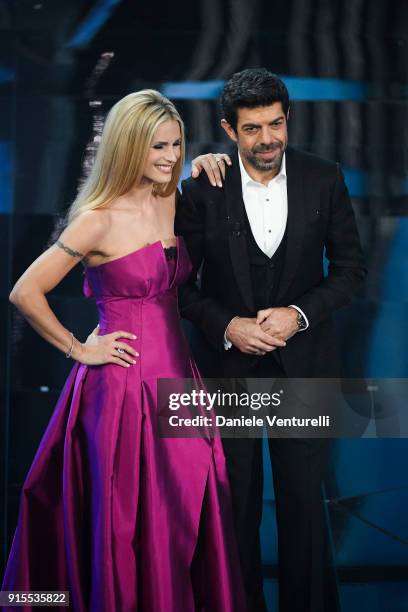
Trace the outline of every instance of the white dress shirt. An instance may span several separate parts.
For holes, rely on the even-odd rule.
[[[273,256],[282,240],[286,227],[288,210],[287,197],[286,162],[284,153],[279,173],[265,185],[251,178],[245,169],[240,156],[238,156],[241,175],[242,191],[243,199],[247,215],[254,238],[261,250],[269,257]]]
[[[259,247],[268,257],[272,257],[278,248],[283,238],[286,228],[288,213],[286,157],[284,152],[279,173],[265,185],[251,178],[243,165],[240,155],[238,154],[241,177],[243,199],[250,226],[255,240]],[[306,322],[306,329],[309,325],[307,318],[301,309],[294,305],[289,305],[301,313]],[[227,340],[225,332],[224,339],[224,348],[228,349],[233,345]]]

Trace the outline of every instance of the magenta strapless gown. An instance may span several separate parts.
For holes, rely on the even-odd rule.
[[[245,609],[244,598],[232,529],[229,488],[220,438],[160,438],[157,434],[156,378],[200,378],[182,330],[177,303],[177,287],[187,279],[191,265],[183,240],[178,237],[175,261],[169,260],[159,241],[113,261],[86,270],[85,294],[95,296],[99,312],[101,334],[122,330],[136,333],[137,340],[125,340],[139,352],[138,363],[126,369],[114,364],[95,366],[75,365],[66,383],[23,486],[18,522],[3,583],[2,590],[70,590],[71,608],[77,612],[240,612]],[[14,610],[32,610],[28,606]]]

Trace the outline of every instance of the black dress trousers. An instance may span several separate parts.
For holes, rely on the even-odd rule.
[[[340,609],[339,604],[336,577],[329,542],[326,512],[322,492],[322,486],[330,451],[330,441],[326,439],[284,438],[268,437],[276,506],[278,546],[279,612],[335,612]],[[262,438],[225,438],[223,443],[231,489],[236,534],[250,612],[267,612],[263,591],[261,551],[259,530],[262,518],[263,486]],[[245,370],[225,372],[225,376],[257,378],[286,378],[280,364],[278,350],[258,360]]]

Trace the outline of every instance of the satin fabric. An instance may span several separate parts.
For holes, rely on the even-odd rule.
[[[246,610],[232,527],[230,499],[225,460],[219,438],[159,438],[157,430],[157,378],[200,378],[182,330],[177,303],[177,287],[187,279],[192,267],[183,240],[178,237],[176,261],[167,260],[165,250],[159,241],[120,258],[86,270],[84,290],[87,297],[95,297],[99,313],[100,335],[119,330],[135,333],[137,339],[124,341],[140,352],[136,364],[127,369],[114,364],[99,366],[75,365],[64,387],[22,489],[18,522],[2,586],[2,590],[70,590],[71,608],[77,612],[194,612],[240,612]],[[15,610],[32,610],[29,605]]]

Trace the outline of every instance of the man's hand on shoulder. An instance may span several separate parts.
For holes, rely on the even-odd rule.
[[[200,174],[203,169],[206,172],[208,179],[213,187],[222,187],[222,181],[225,177],[225,173],[226,163],[230,166],[232,165],[231,159],[227,154],[221,153],[209,153],[207,154],[201,155],[193,159],[192,164],[191,176],[196,179]]]

